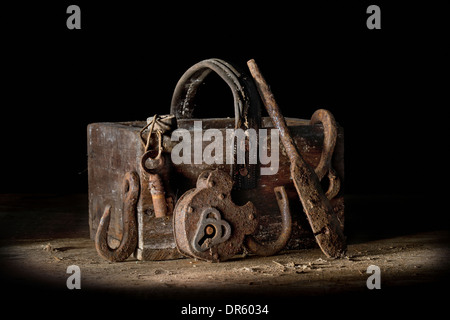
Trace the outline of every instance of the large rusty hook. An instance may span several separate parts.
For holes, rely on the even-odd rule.
[[[322,153],[319,163],[315,169],[315,172],[319,179],[321,181],[328,172],[329,186],[327,191],[325,194],[329,200],[333,199],[338,193],[340,189],[340,180],[335,171],[332,167],[331,162],[337,138],[337,125],[333,115],[330,111],[324,109],[320,109],[315,111],[311,118],[310,124],[313,125],[318,123],[322,123],[324,132],[324,137]]]
[[[268,256],[273,255],[277,253],[285,247],[291,235],[292,226],[292,222],[288,199],[284,186],[279,186],[274,188],[274,190],[279,208],[280,208],[282,219],[282,228],[281,233],[277,240],[273,242],[266,244],[261,244],[251,235],[246,237],[246,242],[245,244],[248,250],[251,252],[261,256]]]
[[[135,172],[127,172],[124,177],[123,182],[123,188],[125,196],[123,210],[123,235],[120,244],[116,249],[112,249],[108,244],[107,238],[108,234],[107,233],[110,221],[111,207],[110,205],[106,206],[102,217],[99,224],[95,238],[95,244],[98,254],[105,259],[112,262],[124,261],[135,251],[137,244],[137,232],[136,207],[139,195],[139,175]]]

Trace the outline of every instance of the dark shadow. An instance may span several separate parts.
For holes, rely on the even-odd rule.
[[[442,209],[438,209],[436,204],[433,204],[428,196],[424,195],[345,195],[345,233],[350,244],[362,243],[368,241],[401,236],[414,233],[438,230],[448,230],[448,217],[442,214]]]

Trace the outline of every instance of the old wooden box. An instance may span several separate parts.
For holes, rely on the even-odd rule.
[[[112,247],[118,244],[121,238],[123,197],[122,180],[125,173],[129,171],[136,171],[140,177],[140,195],[137,208],[139,232],[136,258],[144,260],[179,258],[173,238],[171,217],[155,218],[146,174],[140,167],[141,157],[144,151],[140,138],[140,130],[147,123],[143,122],[95,123],[88,125],[88,172],[89,194],[89,222],[91,238],[94,238],[104,208],[108,203],[113,209],[109,233],[109,239]],[[286,249],[296,249],[314,247],[316,244],[289,173],[289,162],[282,145],[280,145],[278,171],[276,175],[263,175],[259,177],[256,189],[233,191],[233,200],[239,205],[251,200],[256,207],[260,216],[260,226],[256,237],[261,241],[270,241],[276,238],[280,229],[280,217],[273,189],[276,185],[284,185],[289,196],[293,222],[292,235]],[[321,124],[310,126],[308,120],[287,118],[288,125],[300,152],[306,161],[314,168],[319,162],[322,150],[323,132]],[[202,171],[212,167],[209,165],[182,164],[174,165],[170,181],[165,181],[178,197],[191,188],[195,187],[196,179]],[[344,178],[344,130],[340,126],[332,163],[342,183]],[[223,131],[234,126],[234,118],[229,119],[202,119],[204,127],[213,127]],[[331,202],[342,224],[344,220],[344,201],[342,187],[341,191]],[[178,120],[178,127],[192,129],[194,120]],[[165,151],[170,152],[176,143],[165,137],[164,141]],[[263,128],[273,128],[269,118],[262,118]],[[227,172],[231,169],[228,164],[214,166]],[[204,148],[209,142],[203,142]],[[326,190],[326,181],[323,188]]]

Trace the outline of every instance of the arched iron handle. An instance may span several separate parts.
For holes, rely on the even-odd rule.
[[[261,122],[261,107],[257,92],[252,81],[247,79],[246,75],[240,72],[227,62],[214,58],[201,61],[189,68],[181,77],[176,86],[172,97],[170,113],[176,116],[177,119],[187,119],[192,118],[194,109],[194,100],[197,90],[204,80],[211,72],[215,72],[222,80],[224,80],[231,90],[233,95],[234,104],[235,124],[236,129],[244,126],[259,127]]]
[[[124,177],[123,182],[123,187],[125,196],[123,210],[123,235],[120,244],[116,249],[112,249],[108,244],[107,239],[107,232],[110,222],[111,206],[107,205],[102,216],[95,238],[95,244],[98,254],[105,259],[112,262],[124,261],[135,251],[137,244],[137,234],[136,207],[139,195],[139,175],[135,172],[127,172]]]
[[[246,241],[245,245],[247,249],[251,252],[261,256],[268,256],[273,255],[277,253],[283,249],[286,245],[291,235],[292,225],[292,220],[289,205],[288,197],[286,192],[284,186],[279,186],[274,188],[276,199],[281,212],[282,220],[282,228],[281,233],[277,240],[273,242],[265,244],[260,243],[251,235],[246,237],[245,241]]]

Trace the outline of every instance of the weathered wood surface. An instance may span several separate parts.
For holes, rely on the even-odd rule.
[[[111,247],[117,247],[122,237],[122,209],[124,196],[122,182],[126,172],[133,171],[137,172],[140,178],[140,194],[137,206],[138,220],[138,225],[141,221],[141,216],[147,214],[152,207],[151,196],[149,192],[145,192],[148,188],[148,180],[141,169],[139,164],[143,149],[136,133],[137,127],[119,123],[96,123],[88,125],[88,158],[89,214],[90,235],[92,239],[94,238],[101,216],[106,205],[111,205],[111,220],[108,235],[108,240]],[[141,232],[139,234],[138,248],[142,243]]]
[[[183,256],[177,250],[173,235],[173,216],[169,216],[157,218],[148,214],[139,214],[139,234],[140,238],[138,242],[139,243],[136,254],[137,259],[142,260],[166,260],[180,258]]]
[[[121,237],[123,192],[122,191],[122,178],[127,171],[135,171],[140,175],[141,191],[137,209],[138,214],[139,234],[137,256],[146,261],[156,257],[165,258],[176,257],[177,253],[168,248],[175,248],[175,243],[170,235],[170,225],[155,218],[146,173],[140,169],[140,159],[144,151],[138,134],[146,122],[136,121],[119,123],[96,123],[88,125],[88,143],[89,221],[91,238],[94,237],[104,207],[109,203],[113,209],[110,230],[110,245],[117,245]],[[292,236],[286,248],[291,249],[309,248],[316,245],[309,225],[303,210],[296,190],[290,177],[289,160],[280,142],[278,172],[274,175],[260,176],[257,189],[236,191],[232,193],[233,201],[240,205],[251,200],[257,208],[260,221],[259,230],[255,237],[262,242],[275,239],[281,227],[281,218],[273,190],[277,186],[284,185],[289,198],[293,221]],[[307,163],[313,167],[317,166],[322,152],[323,132],[321,125],[309,126],[309,120],[286,118],[288,126],[300,152]],[[194,187],[198,176],[204,170],[215,168],[230,172],[230,164],[208,165],[186,164],[174,165],[171,174],[164,179],[165,186],[179,198],[186,191]],[[332,164],[342,183],[340,192],[331,202],[342,224],[344,223],[344,204],[343,193],[344,171],[344,129],[340,127],[333,157]],[[197,119],[203,121],[203,129],[214,128],[220,129],[225,137],[225,129],[234,127],[234,118],[225,118],[221,119]],[[177,142],[170,141],[170,136],[164,136],[164,152],[169,153]],[[193,129],[194,119],[178,121],[178,128]],[[263,118],[262,128],[273,128],[269,118]],[[158,251],[159,244],[167,249],[165,255]],[[208,145],[210,141],[203,141],[203,148]],[[268,144],[270,149],[270,133]],[[328,188],[324,181],[324,189]],[[170,154],[166,156],[170,160]]]

